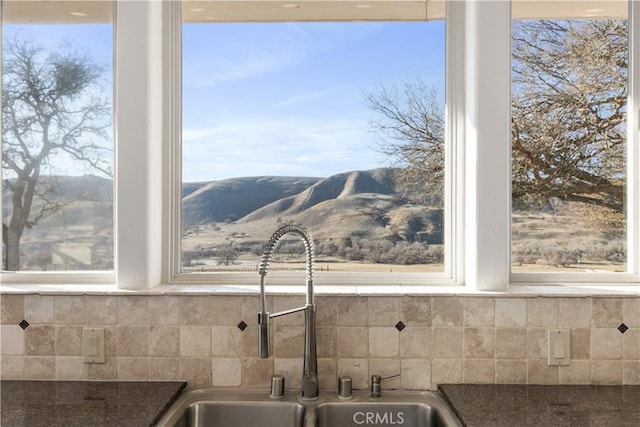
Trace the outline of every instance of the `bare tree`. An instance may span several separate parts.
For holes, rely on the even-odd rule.
[[[228,244],[217,249],[216,254],[218,258],[218,265],[229,266],[235,264],[237,259],[238,259],[238,255],[235,248],[232,244]]]
[[[443,107],[444,99],[436,87],[428,88],[420,80],[405,82],[401,87],[393,86],[389,88],[381,85],[376,91],[365,94],[367,104],[372,111],[379,113],[380,118],[370,123],[376,134],[378,150],[389,157],[397,167],[395,179],[405,196],[418,201],[437,205],[441,204],[444,178],[444,154],[445,120]]]
[[[551,20],[515,21],[513,33],[513,97],[512,104],[513,200],[524,204],[543,203],[552,198],[601,206],[617,212],[623,211],[625,171],[625,114],[628,89],[627,79],[628,63],[628,30],[626,20],[591,19],[587,20]],[[400,176],[413,190],[441,194],[444,162],[444,125],[443,100],[436,89],[428,89],[421,81],[405,83],[402,88],[382,86],[372,93],[366,94],[366,101],[371,109],[380,116],[371,126],[380,136],[379,147],[400,169]]]
[[[20,243],[24,230],[33,226],[47,213],[61,209],[68,202],[52,196],[55,190],[54,172],[58,162],[77,162],[106,175],[111,176],[111,145],[108,135],[111,113],[110,98],[103,93],[104,87],[102,77],[104,69],[86,57],[66,48],[56,53],[48,53],[31,42],[17,39],[6,41],[3,50],[3,83],[2,116],[3,123],[2,146],[3,187],[10,195],[11,216],[8,220],[6,234],[6,269],[15,271],[20,270]]]
[[[553,20],[515,21],[513,35],[513,103],[512,126],[513,162],[513,200],[528,202],[546,202],[550,197],[605,207],[618,212],[623,211],[625,174],[626,105],[628,93],[628,29],[626,20],[598,19],[581,20]]]

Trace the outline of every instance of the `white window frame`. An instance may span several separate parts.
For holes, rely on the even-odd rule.
[[[16,272],[2,272],[0,275],[0,283],[9,284],[35,284],[58,285],[93,284],[113,284],[116,280],[115,266],[116,262],[115,223],[115,209],[114,212],[114,271],[89,271],[39,272],[22,271]],[[116,29],[117,15],[119,8],[115,0],[113,2],[113,29],[114,39],[113,48],[114,54],[113,58],[114,64],[114,70],[116,63],[116,47],[117,33]],[[113,94],[114,106],[116,101],[116,77],[114,74],[114,89]],[[114,115],[114,152],[116,145],[116,118]],[[2,23],[1,17],[3,12],[2,5],[2,1],[0,0],[0,28]],[[2,46],[2,39],[3,31],[0,31],[0,46]],[[0,75],[2,75],[2,61],[0,61]],[[3,256],[2,249],[0,245],[0,258]],[[0,134],[2,131],[2,122],[0,119]],[[0,199],[0,212],[2,209],[2,199]],[[3,153],[0,151],[0,160]],[[0,86],[0,95],[2,89]]]
[[[115,273],[1,273],[2,284],[116,284],[119,289],[145,290],[160,284],[193,285],[209,284],[230,285],[229,291],[257,284],[255,275],[222,274],[202,275],[179,275],[181,186],[180,179],[180,27],[179,1],[145,1],[118,1],[116,10],[115,109],[116,172],[115,211]],[[446,242],[447,272],[439,276],[418,275],[402,285],[465,285],[464,291],[508,291],[509,282],[525,279],[529,283],[570,283],[576,278],[535,275],[528,277],[511,275],[510,249],[510,195],[511,169],[510,129],[511,9],[508,1],[447,1],[447,99],[448,141],[455,141],[447,152],[446,167],[451,172],[446,179]],[[629,218],[629,267],[633,273],[584,277],[584,282],[592,285],[639,283],[640,185],[633,185],[628,194]],[[628,114],[629,132],[629,181],[638,182],[640,177],[640,55],[636,53],[638,42],[631,48],[630,93]],[[630,0],[630,40],[640,40],[640,1]],[[358,274],[352,279],[363,285],[357,291],[367,292],[367,284],[395,285],[391,277]],[[271,283],[299,283],[299,278],[282,277],[283,281],[275,281]],[[318,276],[317,285],[340,284],[340,280],[326,282]],[[419,288],[403,287],[403,293]],[[351,286],[342,292],[353,292]],[[379,289],[393,291],[395,287]]]
[[[640,277],[640,120],[640,55],[638,51],[640,47],[640,2],[636,0],[628,0],[629,40],[629,81],[627,117],[627,195],[626,215],[627,225],[627,272],[611,273],[564,272],[550,273],[535,273],[519,272],[510,274],[510,283],[527,284],[555,284],[559,283],[612,284],[637,283]]]
[[[452,22],[463,22],[463,2],[448,2],[446,13],[447,19],[446,32],[447,46],[446,84],[445,95],[447,100],[457,97],[456,102],[446,102],[447,131],[446,140],[445,205],[444,214],[445,271],[441,273],[372,273],[350,272],[315,272],[316,282],[325,285],[350,286],[384,285],[388,286],[439,285],[458,285],[462,283],[462,270],[459,261],[462,257],[461,250],[462,245],[453,243],[460,237],[459,231],[461,223],[453,213],[456,205],[453,201],[453,195],[460,196],[463,190],[462,183],[451,171],[456,169],[455,163],[463,161],[453,142],[460,139],[463,134],[462,115],[454,109],[462,98],[462,94],[459,90],[462,86],[463,74],[453,64],[462,60],[462,50],[454,50],[449,47],[462,45],[462,32],[454,30],[464,25],[456,25]],[[167,260],[163,274],[164,282],[174,284],[201,284],[248,285],[257,284],[257,273],[228,272],[180,273],[181,235],[181,169],[182,165],[181,152],[180,90],[181,6],[177,1],[169,5],[167,13],[173,38],[171,45],[166,49],[174,59],[168,68],[174,77],[170,79],[173,83],[170,89],[171,107],[170,113],[172,117],[168,122],[173,125],[169,133],[174,142],[169,145],[167,169],[171,177],[168,202],[166,208],[169,213],[165,227],[168,231],[165,243]],[[280,284],[300,284],[299,273],[277,272],[270,272],[271,281]]]
[[[164,80],[169,75],[163,72],[163,26],[166,21],[163,14],[163,3],[150,0],[140,1],[114,1],[114,144],[115,150],[114,189],[114,272],[3,272],[0,276],[3,285],[36,285],[49,292],[64,292],[73,291],[75,285],[116,285],[121,289],[140,289],[151,288],[161,283],[163,211],[162,198],[163,185],[162,177],[165,116],[164,109],[167,104],[163,91]]]

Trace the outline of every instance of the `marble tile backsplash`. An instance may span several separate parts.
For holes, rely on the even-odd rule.
[[[350,375],[355,389],[366,389],[371,374],[401,375],[385,381],[388,388],[432,389],[439,383],[584,384],[640,384],[640,297],[574,297],[342,296],[321,296],[316,297],[318,353],[321,389],[335,389],[338,376]],[[273,358],[257,359],[257,320],[258,296],[65,296],[5,294],[1,296],[1,379],[120,380],[188,380],[191,387],[222,386],[256,388],[266,388],[272,374],[285,374],[287,388],[300,388],[304,336],[302,313],[273,319]],[[547,331],[554,328],[570,330],[571,365],[559,367],[547,365]],[[101,327],[105,328],[106,364],[84,364],[82,354],[82,327]],[[271,296],[268,305],[275,311],[305,304],[302,296]]]

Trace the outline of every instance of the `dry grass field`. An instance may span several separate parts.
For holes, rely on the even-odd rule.
[[[556,211],[534,212],[515,211],[512,218],[512,272],[624,272],[626,268],[626,253],[623,224],[574,206],[564,206]],[[221,223],[201,227],[183,240],[183,250],[195,251],[222,245],[252,247],[250,251],[241,252],[230,265],[219,265],[217,259],[200,260],[184,267],[184,271],[257,271],[261,256],[262,246],[277,225],[265,220],[247,223]],[[315,269],[323,271],[392,272],[443,272],[443,263],[437,263],[403,265],[363,260],[352,260],[321,253],[316,259]],[[274,262],[270,268],[274,270],[302,270],[304,260],[298,255],[283,255],[276,252]],[[346,232],[349,223],[348,219],[337,219],[333,231]],[[313,230],[314,236],[323,239],[330,238],[320,230]],[[297,242],[294,236],[290,242]]]
[[[346,272],[383,272],[412,273],[435,273],[444,271],[444,264],[438,264],[396,265],[388,264],[375,264],[367,262],[343,261],[332,259],[320,258],[315,261],[314,265],[315,271]],[[183,272],[201,272],[224,271],[253,271],[257,272],[261,256],[256,256],[253,262],[246,260],[241,261],[237,264],[227,266],[215,265],[201,265],[197,266],[183,267]],[[304,271],[305,267],[304,261],[298,258],[296,261],[278,262],[272,262],[269,266],[269,271]]]
[[[578,205],[564,205],[555,212],[529,212],[515,211],[512,217],[512,268],[514,272],[554,272],[559,271],[570,272],[585,271],[624,272],[626,268],[626,247],[624,221],[603,211]]]
[[[186,222],[182,239],[183,271],[257,271],[264,244],[278,227],[288,222],[305,225],[311,232],[316,243],[316,269],[321,271],[394,272],[443,272],[442,210],[406,201],[392,190],[389,170],[380,169],[366,172],[351,172],[328,178],[265,177],[241,178],[186,187],[182,213]],[[514,272],[578,272],[589,271],[624,272],[626,268],[625,218],[606,211],[579,204],[554,202],[540,210],[515,210],[512,216],[512,268]],[[25,268],[32,270],[77,269],[113,269],[113,234],[110,180],[66,179],[64,189],[75,202],[59,212],[49,215],[25,233],[21,247]],[[302,269],[301,242],[296,236],[285,236],[275,254],[271,269]],[[88,182],[99,191],[90,198],[85,195]]]

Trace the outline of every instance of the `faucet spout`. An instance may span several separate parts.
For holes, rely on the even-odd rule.
[[[259,357],[268,358],[270,354],[270,334],[269,327],[271,318],[285,315],[301,311],[305,311],[305,335],[302,389],[302,398],[307,399],[314,399],[318,397],[319,393],[317,365],[315,308],[313,282],[313,262],[314,254],[313,241],[310,234],[306,228],[298,225],[289,224],[280,227],[272,235],[265,247],[259,270],[260,278],[260,310],[258,314],[259,338],[258,349]],[[273,251],[282,237],[290,233],[298,235],[302,240],[304,244],[306,260],[306,304],[302,307],[296,308],[275,313],[268,312],[266,306],[265,279]]]

